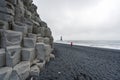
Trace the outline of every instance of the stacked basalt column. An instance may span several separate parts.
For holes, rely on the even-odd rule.
[[[52,53],[53,48],[52,50],[53,39],[50,28],[48,28],[47,24],[43,21],[40,18],[37,12],[37,8],[32,2],[32,0],[0,0],[0,80],[24,80],[28,77],[31,76],[39,76],[39,73],[41,69],[42,69],[46,62],[49,62],[51,53]]]

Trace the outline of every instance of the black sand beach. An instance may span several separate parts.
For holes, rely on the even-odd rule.
[[[39,80],[120,80],[120,52],[119,50],[105,49],[96,48],[80,46],[72,46],[64,44],[57,44],[56,42],[55,47],[55,54],[56,58],[48,63],[46,66],[46,67],[40,74]]]

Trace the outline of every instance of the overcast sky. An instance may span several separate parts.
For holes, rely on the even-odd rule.
[[[63,36],[63,39],[70,40],[114,40],[120,40],[120,0],[33,0],[34,2],[38,7],[38,12],[42,20],[46,22],[51,29],[55,40],[57,40],[61,37],[59,36]]]

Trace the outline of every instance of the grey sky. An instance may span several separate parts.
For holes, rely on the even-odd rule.
[[[41,19],[45,21],[51,29],[54,37],[55,39],[56,40],[60,38],[60,36],[63,36],[64,39],[69,40],[87,40],[85,39],[94,40],[114,40],[112,39],[120,40],[120,35],[119,37],[120,31],[120,0],[33,0],[34,2],[38,7],[38,12],[40,15]]]

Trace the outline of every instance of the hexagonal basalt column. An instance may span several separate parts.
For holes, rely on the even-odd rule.
[[[9,80],[10,74],[11,76],[12,68],[10,67],[2,67],[4,68],[0,68],[0,80]]]
[[[39,44],[39,42],[43,43],[44,42],[44,38],[42,37],[37,37],[37,41]]]
[[[37,59],[41,61],[44,61],[45,59],[45,44],[43,43],[36,43],[36,49]]]
[[[47,37],[44,38],[44,43],[49,45],[50,43],[50,39]]]
[[[18,44],[18,46],[12,46],[6,47],[6,65],[10,67],[14,67],[16,64],[20,62],[21,56],[21,48]]]
[[[8,28],[8,23],[9,22],[5,21],[0,20],[0,29],[5,29],[6,31],[9,27]]]
[[[32,62],[34,60],[35,56],[35,52],[34,48],[23,48],[22,51],[22,61],[28,61]]]
[[[21,80],[27,80],[25,79],[29,77],[30,69],[30,62],[28,61],[23,61],[21,62],[14,67],[13,69],[14,73],[17,73],[20,79]],[[13,78],[13,80],[14,80],[14,79]]]
[[[5,33],[4,29],[0,29],[0,48],[5,48],[6,44],[5,45],[5,40],[4,33]]]
[[[22,22],[21,24],[14,24],[13,29],[15,31],[22,32],[24,36],[25,35],[28,33],[28,29],[27,26],[23,25],[22,26]]]
[[[19,76],[16,71],[13,70],[10,76],[9,80],[21,80]]]
[[[29,38],[25,37],[23,40],[23,46],[26,48],[35,48],[36,41],[37,40],[33,38]]]
[[[36,65],[35,65],[31,67],[30,72],[30,76],[37,77],[39,76],[40,70],[38,66]]]
[[[46,61],[42,61],[44,62],[39,62],[35,64],[39,67],[40,70],[43,69],[44,65],[45,66]]]
[[[34,38],[36,41],[37,35],[36,34],[28,33],[28,37],[30,38]]]
[[[22,38],[22,34],[23,33],[14,31],[8,30],[7,30],[3,33],[5,34],[4,39],[6,46],[20,45],[21,45]]]
[[[0,67],[6,66],[5,65],[5,60],[6,62],[5,58],[6,60],[5,55],[5,49],[0,49]]]
[[[50,45],[45,45],[45,54],[46,52],[45,57],[45,59],[48,63],[50,59],[50,55],[52,51],[52,49]]]

